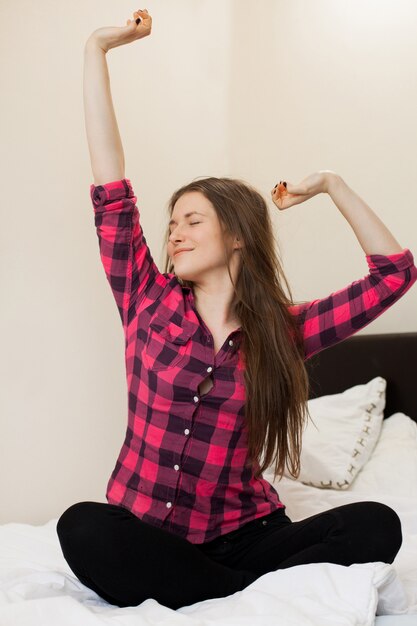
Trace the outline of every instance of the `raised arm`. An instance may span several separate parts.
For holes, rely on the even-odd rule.
[[[345,182],[341,177],[329,170],[322,170],[307,177],[297,185],[280,181],[271,192],[273,202],[281,211],[301,203],[319,193],[328,193],[337,207],[349,223],[365,253],[369,271],[368,275],[333,293],[326,297],[290,307],[291,313],[296,317],[304,338],[305,359],[349,337],[365,327],[406,294],[417,280],[417,270],[411,250],[401,246],[383,222],[362,199]]]
[[[110,82],[105,50],[101,47],[94,33],[87,41],[84,51],[84,68],[83,87],[85,124],[93,176],[95,185],[100,185],[112,181],[123,179],[125,175],[125,165],[123,148],[112,101]]]
[[[142,230],[137,202],[130,180],[125,177],[123,151],[111,97],[106,55],[109,49],[150,35],[152,19],[145,10],[133,14],[134,20],[127,20],[127,27],[107,27],[96,30],[87,41],[85,48],[84,95],[86,129],[94,179],[90,187],[90,194],[93,207],[102,263],[116,302],[125,331],[136,314],[140,303],[157,298],[164,287],[165,277],[161,275],[153,259]]]
[[[109,50],[132,42],[150,35],[152,27],[152,19],[146,10],[133,12],[133,20],[128,19],[125,27],[103,27],[94,31],[87,40],[84,50],[84,73],[83,90],[86,131],[95,186],[118,180],[123,179],[125,175],[125,166],[123,149],[112,100],[106,55]]]

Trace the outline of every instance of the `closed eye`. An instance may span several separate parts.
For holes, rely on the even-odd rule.
[[[200,223],[202,222],[192,222],[194,223],[190,223],[190,225],[195,225]],[[172,234],[173,231],[170,229],[169,232],[169,234]]]

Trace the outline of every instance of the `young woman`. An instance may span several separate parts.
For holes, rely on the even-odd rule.
[[[305,360],[365,327],[406,293],[417,279],[417,269],[410,249],[403,249],[377,216],[340,176],[327,169],[310,175],[299,184],[281,183],[271,191],[272,201],[281,211],[321,193],[328,193],[354,231],[366,256],[370,274],[323,299],[295,304],[276,252],[267,203],[258,191],[239,179],[210,177],[191,182],[175,192],[169,202],[166,272],[159,272],[144,237],[132,184],[125,176],[123,151],[111,99],[106,55],[110,49],[150,35],[153,21],[147,10],[135,12],[125,27],[101,28],[93,32],[85,47],[84,91],[86,124],[94,181],[90,188],[101,258],[124,328],[129,406],[126,436],[106,489],[106,502],[79,502],[69,507],[58,520],[57,531],[65,559],[78,579],[110,603],[120,606],[138,605],[149,597],[172,609],[210,598],[223,597],[243,589],[266,572],[312,562],[329,562],[345,565],[373,561],[392,563],[402,543],[401,524],[396,512],[386,505],[374,501],[351,503],[293,523],[275,489],[261,474],[275,462],[275,476],[282,475],[287,464],[290,475],[298,477],[301,438],[307,412],[308,384]]]

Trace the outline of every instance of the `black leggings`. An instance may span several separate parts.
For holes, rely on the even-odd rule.
[[[208,599],[228,596],[243,589],[265,573],[298,565],[319,562],[329,562],[347,566],[356,563],[383,561],[392,563],[402,544],[401,522],[395,511],[386,505],[374,501],[357,502],[337,507],[293,523],[281,508],[264,517],[253,520],[241,528],[202,544],[194,544],[174,534],[146,523],[125,508],[107,503],[86,501],[73,504],[60,517],[57,524],[57,532],[64,557],[79,580],[109,603],[122,607],[135,606],[150,598],[173,610]]]

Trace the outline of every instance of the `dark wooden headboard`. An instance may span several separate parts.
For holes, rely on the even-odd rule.
[[[310,382],[310,399],[324,395],[339,393],[352,386],[366,383],[377,375],[387,380],[385,419],[396,412],[403,412],[417,422],[417,332],[403,333],[371,334],[357,334],[313,356],[305,362]]]

